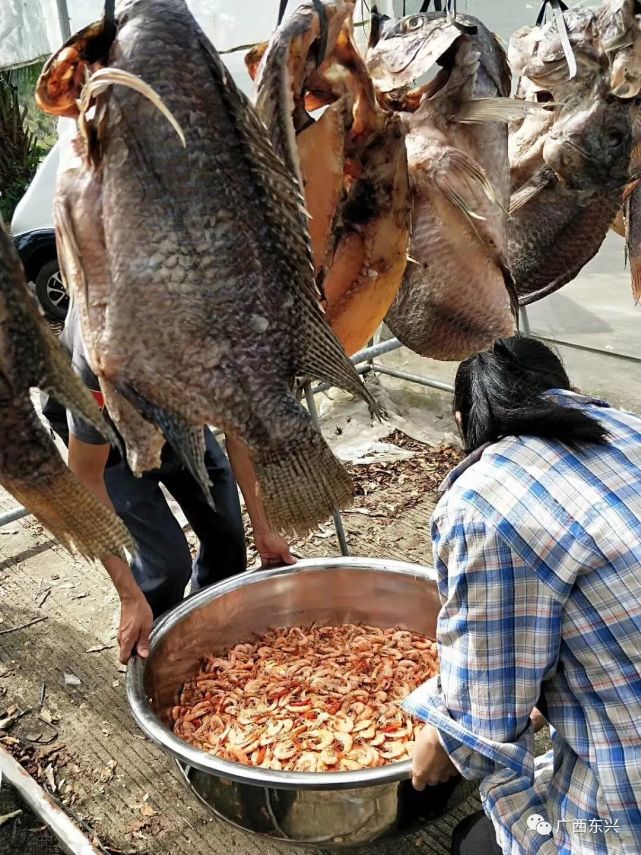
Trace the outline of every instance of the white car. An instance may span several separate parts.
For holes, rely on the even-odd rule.
[[[69,301],[60,273],[57,257],[53,221],[53,202],[56,174],[58,165],[60,142],[58,142],[44,159],[27,191],[17,206],[11,225],[12,236],[26,272],[28,281],[34,283],[37,296],[46,314],[55,319],[61,319],[65,317]]]

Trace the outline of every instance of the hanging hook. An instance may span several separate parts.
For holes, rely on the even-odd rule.
[[[444,0],[445,4],[445,10],[443,10],[443,4],[442,0],[434,0],[434,11],[437,13],[445,12],[448,21],[458,28],[462,33],[470,35],[475,35],[478,31],[476,26],[464,24],[457,19],[457,9],[456,0]],[[423,0],[419,14],[427,13],[431,4],[431,0]]]
[[[319,17],[319,26],[320,32],[317,59],[317,68],[321,65],[325,59],[329,33],[329,24],[326,10],[324,5],[323,0],[311,0]],[[280,0],[277,23],[278,28],[282,24],[288,4],[288,0]]]
[[[569,79],[571,80],[577,75],[577,67],[576,58],[569,37],[567,25],[563,13],[568,10],[566,3],[561,0],[544,0],[535,25],[540,26],[545,20],[548,5],[552,10],[569,70]]]

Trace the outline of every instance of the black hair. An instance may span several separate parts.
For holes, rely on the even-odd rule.
[[[521,336],[496,341],[492,349],[469,358],[460,364],[455,378],[454,410],[461,413],[461,429],[466,449],[469,453],[488,442],[493,442],[505,436],[535,436],[559,441],[569,446],[575,446],[580,443],[605,443],[609,433],[598,420],[577,407],[560,405],[544,394],[551,389],[571,390],[570,381],[560,359],[548,346],[537,340]]]

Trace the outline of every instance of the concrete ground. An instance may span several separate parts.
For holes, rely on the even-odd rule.
[[[14,704],[22,710],[35,704],[46,686],[45,714],[58,731],[56,743],[66,746],[46,778],[49,786],[94,830],[101,842],[113,852],[146,853],[150,855],[285,855],[293,850],[278,843],[251,837],[214,819],[176,778],[171,759],[145,740],[130,716],[124,692],[124,677],[116,656],[117,598],[103,570],[70,558],[32,518],[0,528],[0,712]],[[433,449],[395,437],[410,458],[391,460],[378,459],[368,465],[355,467],[358,493],[355,506],[344,518],[352,554],[405,559],[425,564],[429,562],[429,518],[436,498],[435,487],[456,458],[448,456],[439,460]],[[417,851],[438,855],[448,854],[452,829],[462,817],[480,807],[472,785],[470,798],[443,820],[404,840],[360,849],[357,855],[408,855]],[[398,386],[390,392],[407,400],[428,401],[432,419],[443,424],[442,434],[450,430],[447,395],[410,388],[405,395]],[[334,531],[328,522],[294,547],[300,556],[336,555],[338,551]],[[12,737],[38,739],[43,726],[33,717],[9,730]],[[0,829],[0,853],[8,842],[9,827]],[[302,855],[322,855],[321,850],[304,849]]]

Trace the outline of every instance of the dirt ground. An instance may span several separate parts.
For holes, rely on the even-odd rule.
[[[109,851],[173,855],[232,852],[247,855],[292,852],[289,848],[245,835],[211,817],[183,787],[174,774],[170,759],[144,739],[131,718],[125,697],[123,668],[116,662],[117,598],[103,570],[73,559],[31,518],[0,529],[0,718],[17,706],[18,712],[38,704],[45,687],[44,713],[27,715],[5,731],[4,745],[22,753],[22,761],[84,822]],[[453,447],[437,451],[398,432],[386,439],[414,455],[409,459],[350,466],[356,482],[356,504],[343,516],[352,553],[429,563],[429,519],[436,497],[437,484],[461,455]],[[478,808],[475,798],[433,828],[399,844],[366,849],[379,852],[448,852],[452,827],[465,812]],[[292,545],[300,557],[337,555],[338,551],[334,529],[329,521],[305,540]],[[8,845],[11,821],[0,829],[0,852]],[[50,743],[29,750],[26,739]],[[249,544],[250,564],[257,557]],[[23,852],[43,851],[28,846]]]

